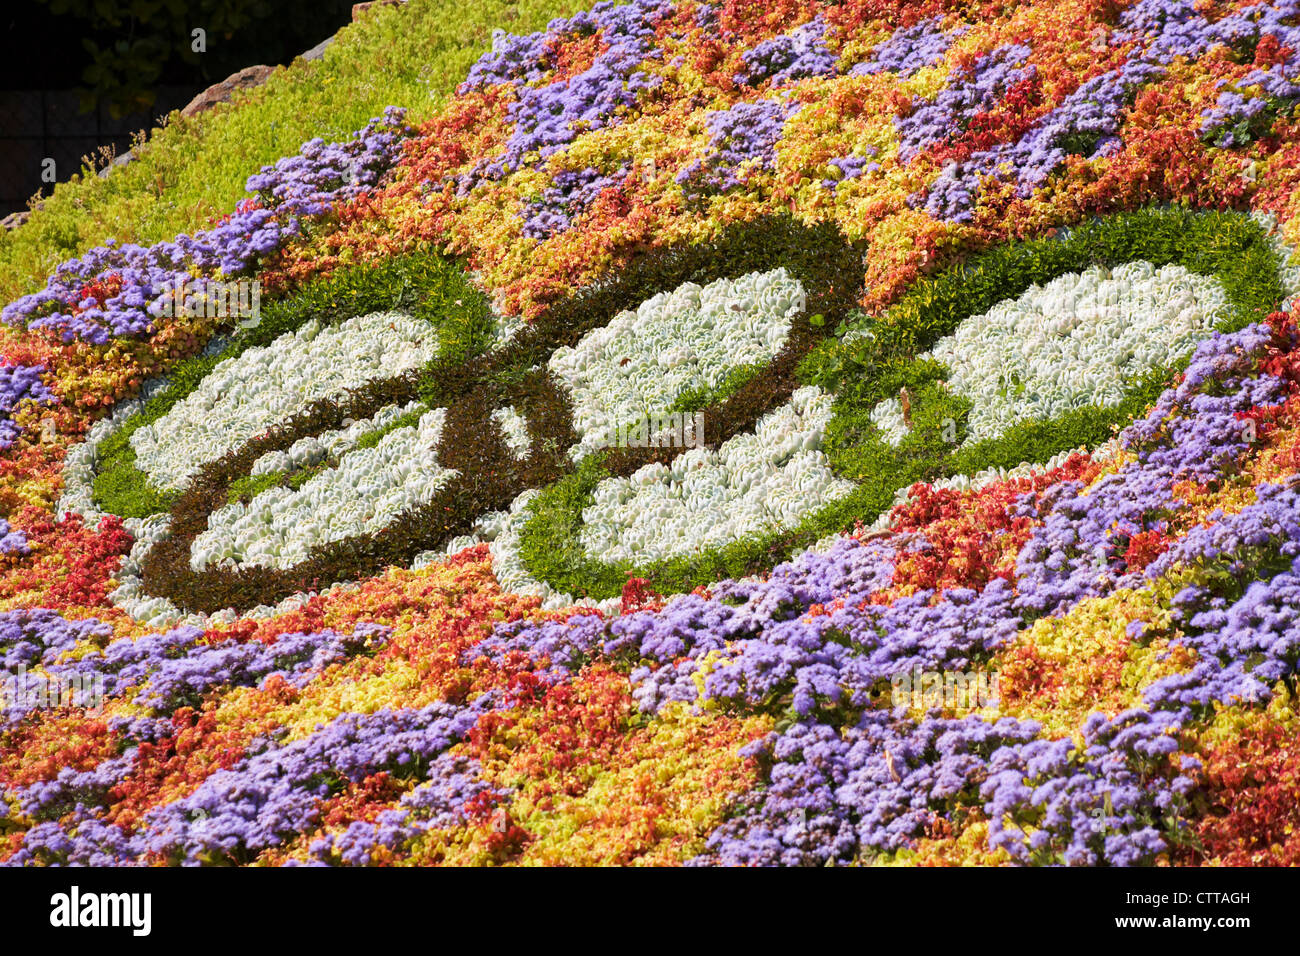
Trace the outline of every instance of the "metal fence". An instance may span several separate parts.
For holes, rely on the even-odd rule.
[[[113,118],[105,105],[88,112],[81,112],[79,95],[73,90],[0,90],[0,217],[27,208],[28,200],[39,191],[48,196],[53,184],[41,179],[49,159],[53,159],[56,181],[64,181],[81,169],[83,157],[97,153],[101,146],[114,146],[119,155],[129,149],[132,133],[155,126],[159,118],[187,103],[200,89],[193,87],[166,86],[156,89],[156,102],[149,111]]]

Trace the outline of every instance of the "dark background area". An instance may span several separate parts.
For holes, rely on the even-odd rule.
[[[26,208],[33,194],[49,195],[52,184],[42,182],[43,160],[53,158],[58,182],[81,169],[82,158],[110,146],[120,155],[130,148],[132,132],[156,126],[159,118],[187,104],[199,92],[248,66],[286,64],[351,21],[352,0],[0,0],[0,217]],[[194,28],[205,29],[206,52],[192,50]]]

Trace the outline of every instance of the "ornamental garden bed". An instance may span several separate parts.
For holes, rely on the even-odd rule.
[[[456,30],[443,4],[413,2],[370,12],[325,51],[193,123],[163,130],[121,171],[68,184],[0,245],[0,857],[2,864],[1259,865],[1300,861],[1296,743],[1300,510],[1295,221],[1300,8],[1286,3],[824,3],[668,2],[484,5]],[[238,129],[257,133],[218,170],[211,146]]]

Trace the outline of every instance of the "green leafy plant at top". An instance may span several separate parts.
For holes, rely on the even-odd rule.
[[[134,160],[101,178],[88,168],[57,185],[22,228],[0,231],[0,304],[39,289],[58,264],[110,239],[149,244],[201,229],[246,197],[244,182],[264,165],[298,152],[302,143],[314,137],[337,140],[358,129],[390,105],[408,106],[411,123],[424,122],[442,107],[478,57],[490,48],[493,28],[525,33],[544,28],[549,20],[591,6],[586,0],[483,0],[470,4],[446,0],[413,0],[399,7],[377,7],[340,32],[318,62],[300,60],[274,72],[262,86],[236,92],[231,101],[190,119],[174,113],[134,150]]]

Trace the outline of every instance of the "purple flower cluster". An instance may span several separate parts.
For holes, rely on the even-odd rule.
[[[382,812],[375,822],[354,821],[341,833],[329,834],[313,843],[310,849],[313,859],[320,864],[340,863],[353,866],[364,866],[371,862],[375,849],[382,847],[395,852],[423,833],[462,825],[467,821],[466,805],[485,796],[494,802],[508,798],[509,791],[498,790],[481,779],[481,768],[476,760],[448,752],[436,757],[430,765],[426,780],[401,798],[399,808]]]
[[[552,21],[546,32],[522,37],[495,34],[493,49],[472,67],[462,91],[499,83],[512,83],[519,98],[508,108],[508,120],[514,125],[501,156],[480,163],[458,178],[458,192],[465,196],[483,181],[499,179],[521,168],[536,165],[564,149],[579,133],[611,127],[619,122],[620,111],[633,107],[642,91],[653,87],[658,80],[642,69],[643,62],[660,54],[654,47],[655,25],[672,10],[668,0],[636,0],[619,6],[605,1],[571,18]],[[568,36],[599,34],[606,47],[587,68],[572,76],[545,84],[540,81],[551,71],[551,52],[556,42]]]
[[[599,33],[608,44],[631,41],[644,41],[654,36],[655,23],[670,12],[670,5],[660,0],[635,0],[631,3],[617,3],[612,0],[601,0],[588,11],[580,11],[570,18],[556,18],[549,22],[545,30],[525,35],[514,35],[497,28],[493,31],[491,49],[472,65],[458,92],[463,93],[505,83],[523,87],[539,83],[553,68],[553,50],[560,41]]]
[[[998,578],[982,592],[955,588],[938,595],[925,589],[885,606],[855,602],[822,614],[767,618],[752,631],[743,624],[753,620],[753,610],[743,606],[705,631],[681,654],[659,659],[660,666],[640,665],[632,674],[634,696],[642,710],[654,712],[670,700],[696,700],[696,678],[707,659],[708,667],[703,682],[703,698],[743,709],[762,709],[804,717],[817,713],[832,714],[838,709],[870,706],[873,694],[888,693],[890,678],[918,669],[926,671],[964,670],[1009,643],[1021,626],[1010,584]],[[663,645],[662,627],[653,614],[642,613],[617,620],[610,629],[626,641],[640,639],[638,654],[642,661],[656,661],[654,655]],[[716,617],[697,607],[695,619]]]
[[[1183,506],[1170,490],[1175,483],[1192,478],[1204,482],[1222,477],[1249,448],[1248,432],[1237,415],[1281,400],[1283,390],[1277,377],[1259,374],[1258,363],[1272,336],[1268,327],[1256,324],[1233,334],[1218,333],[1199,344],[1179,385],[1164,392],[1147,417],[1128,426],[1120,439],[1138,458],[1084,491],[1077,481],[1058,484],[1035,500],[1027,496],[1018,503],[1018,513],[1042,520],[1017,558],[1018,609],[1035,614],[1062,613],[1086,597],[1103,595],[1125,579],[1128,570],[1123,556],[1133,535],[1146,531],[1165,531],[1168,519]]]
[[[25,832],[22,847],[0,866],[18,867],[31,865],[60,866],[121,866],[142,865],[140,839],[117,825],[106,823],[94,812],[82,806],[76,808],[61,821],[37,823]]]
[[[349,636],[327,629],[318,632],[285,634],[266,644],[259,641],[200,644],[204,630],[184,626],[161,634],[115,640],[101,650],[95,649],[74,661],[60,662],[48,651],[43,662],[51,677],[103,677],[106,696],[121,696],[138,689],[135,701],[164,715],[186,705],[197,705],[208,690],[228,686],[258,686],[276,674],[298,687],[332,663],[360,653],[369,653],[386,641],[392,630],[379,625],[359,624]]]
[[[1264,69],[1254,68],[1221,94],[1215,107],[1206,110],[1202,115],[1202,133],[1221,149],[1244,145],[1269,126],[1276,115],[1300,101],[1300,27],[1282,22],[1300,15],[1300,4],[1292,0],[1274,5],[1264,5],[1239,11],[1234,17],[1252,24],[1250,40],[1258,40],[1270,35],[1276,39],[1278,47],[1292,51],[1285,59]],[[1241,91],[1257,87],[1259,94],[1244,95]],[[1221,80],[1218,86],[1228,87],[1227,81]]]
[[[199,653],[203,647],[200,642],[205,633],[201,628],[183,626],[161,633],[156,633],[137,638],[122,638],[111,642],[101,649],[96,647],[76,659],[43,661],[46,672],[56,678],[78,677],[84,679],[102,678],[106,697],[121,696],[147,682],[164,661],[179,659],[191,653]]]
[[[266,205],[283,215],[301,217],[319,216],[330,212],[334,204],[347,201],[377,185],[382,175],[395,163],[403,141],[410,131],[404,125],[405,109],[389,106],[382,116],[372,120],[349,141],[326,144],[319,136],[304,143],[298,155],[282,159],[249,178],[246,185],[247,191],[260,193]]]
[[[991,724],[971,716],[960,720],[927,717],[918,722],[887,710],[866,711],[855,725],[843,730],[822,723],[802,722],[747,746],[741,753],[770,767],[765,783],[741,799],[737,814],[710,834],[705,851],[692,865],[807,866],[850,861],[863,852],[904,849],[930,825],[961,808],[978,805],[978,787],[984,780],[989,761],[1004,747],[1032,741],[1040,730],[1037,724],[1006,718]]]
[[[387,641],[392,628],[371,624],[359,624],[350,635],[342,635],[330,629],[309,633],[282,634],[271,643],[234,641],[197,647],[183,656],[158,660],[135,700],[159,713],[169,713],[182,706],[197,706],[208,691],[217,687],[259,686],[274,675],[299,688],[330,664],[361,653],[371,653]]]
[[[317,138],[304,145],[302,154],[267,168],[249,178],[247,189],[264,193],[266,205],[243,199],[232,213],[208,230],[146,247],[110,240],[59,266],[42,290],[20,298],[0,311],[0,319],[11,325],[56,331],[66,343],[77,339],[103,345],[112,337],[149,335],[162,308],[159,297],[202,271],[230,276],[242,273],[301,233],[305,221],[375,185],[380,175],[396,162],[402,138],[409,132],[403,125],[404,109],[390,108],[347,142],[326,145]]]
[[[734,78],[738,84],[755,86],[770,79],[775,86],[807,77],[829,75],[836,71],[836,58],[827,47],[825,40],[826,24],[818,17],[785,34],[766,40],[741,55],[746,68]]]
[[[343,714],[306,738],[281,745],[272,744],[240,761],[234,768],[215,771],[192,794],[147,814],[143,848],[193,864],[212,859],[240,858],[280,844],[309,829],[319,818],[320,802],[347,784],[384,771],[401,778],[420,778],[436,758],[464,737],[493,702],[486,695],[465,708],[439,702],[417,710],[381,710],[371,714]]]
[[[95,767],[86,771],[78,771],[66,766],[62,767],[54,779],[35,783],[5,796],[17,798],[20,811],[36,821],[55,820],[74,810],[106,805],[109,791],[127,777],[133,766],[137,751],[133,747],[117,757],[102,761]]]
[[[1176,832],[1196,760],[1177,755],[1176,721],[1171,714],[1130,710],[1111,719],[1094,713],[1084,725],[1082,750],[1069,739],[1040,741],[1038,724],[1005,718],[992,723],[976,717],[907,719],[899,712],[867,710],[853,727],[841,730],[823,723],[801,722],[750,745],[742,752],[769,768],[764,783],[740,801],[736,815],[715,830],[694,865],[817,865],[851,861],[861,855],[908,848],[938,820],[952,820],[957,811],[982,811],[990,821],[990,843],[1021,863],[1134,865],[1147,862],[1168,848],[1167,832]]]
[[[1181,571],[1193,579],[1171,600],[1175,620],[1181,633],[1174,642],[1196,650],[1197,662],[1189,672],[1164,678],[1146,689],[1147,704],[1175,711],[1188,708],[1195,713],[1209,713],[1216,703],[1263,703],[1272,697],[1271,685],[1284,680],[1294,687],[1300,668],[1300,494],[1293,483],[1282,485],[1263,484],[1256,489],[1256,502],[1231,515],[1214,512],[1146,570],[1150,579]]]
[[[893,546],[842,539],[826,555],[804,554],[797,561],[777,567],[766,582],[723,582],[711,598],[689,594],[672,600],[663,610],[635,612],[606,622],[595,615],[578,615],[566,622],[512,622],[501,626],[468,655],[502,660],[511,653],[526,653],[548,680],[563,680],[596,653],[632,662],[633,696],[642,712],[656,713],[670,702],[695,702],[702,698],[696,682],[704,671],[702,699],[745,709],[790,710],[800,716],[868,706],[876,694],[888,690],[891,677],[919,668],[925,671],[962,670],[1005,645],[1022,625],[1010,584],[999,578],[982,592],[953,588],[940,595],[924,590],[884,606],[864,603],[873,593],[889,585],[893,571]],[[820,613],[808,613],[816,605],[825,605]]]
[[[1028,46],[1021,44],[1004,44],[983,55],[970,68],[954,68],[948,83],[932,101],[922,101],[909,115],[895,118],[895,126],[900,140],[899,155],[901,161],[910,161],[926,148],[937,143],[949,142],[957,138],[976,115],[993,107],[1012,87],[1034,76],[1037,68],[1028,62],[1031,52]]]
[[[1179,816],[1194,780],[1188,773],[1200,765],[1193,757],[1177,757],[1179,721],[1172,714],[1131,709],[1111,718],[1092,713],[1082,727],[1083,749],[1077,749],[1072,739],[1028,741],[994,751],[979,791],[990,823],[990,846],[1003,849],[1020,863],[1129,866],[1147,863],[1169,847],[1166,834],[1180,830]]]
[[[0,518],[0,555],[13,556],[25,556],[31,553],[26,534],[22,530],[12,529],[7,519]]]
[[[854,66],[849,75],[870,75],[890,71],[906,78],[922,69],[936,64],[941,61],[953,42],[969,30],[969,26],[961,25],[947,31],[941,30],[942,18],[934,17],[911,26],[897,28],[891,36],[874,50],[872,59]]]
[[[523,212],[524,224],[522,231],[525,236],[542,240],[570,228],[574,220],[583,214],[600,196],[604,190],[618,187],[625,181],[629,168],[624,165],[613,173],[607,174],[590,167],[578,171],[564,170],[554,174],[554,185],[545,189],[540,199],[529,204]]]
[[[21,429],[11,417],[23,402],[30,401],[40,404],[50,404],[56,401],[55,394],[42,382],[43,367],[6,363],[0,366],[0,450],[9,448],[21,433]]]
[[[711,651],[722,650],[729,641],[752,641],[783,622],[795,623],[816,604],[855,605],[891,584],[895,546],[880,542],[863,543],[848,537],[836,543],[825,555],[808,552],[775,568],[766,580],[722,582],[709,599],[693,593],[672,599],[660,612],[640,611],[607,621],[595,614],[578,614],[563,622],[519,620],[498,625],[492,635],[465,653],[467,664],[480,657],[499,662],[521,654],[549,681],[564,681],[597,653],[640,665],[633,671],[634,695],[643,711],[655,712],[669,700],[695,701],[698,695],[692,677],[699,661]]]
[[[20,667],[29,667],[39,664],[52,664],[66,651],[73,649],[79,642],[96,640],[105,641],[112,637],[112,628],[94,618],[72,621],[50,609],[19,609],[0,613],[0,678],[11,676]]]
[[[865,146],[865,156],[849,155],[835,158],[830,160],[827,165],[836,168],[841,174],[839,179],[825,179],[821,182],[826,188],[834,190],[840,182],[859,177],[865,173],[876,172],[881,168],[879,163],[872,161],[872,157],[876,156],[878,151],[875,147]]]
[[[710,138],[706,155],[687,166],[676,177],[676,181],[690,191],[709,190],[723,192],[742,185],[749,172],[756,170],[771,171],[776,168],[776,146],[783,134],[785,123],[800,108],[799,104],[788,104],[769,100],[753,103],[740,103],[726,110],[711,111],[706,118]]]
[[[1091,159],[1114,154],[1121,146],[1119,128],[1124,110],[1140,87],[1164,75],[1166,67],[1178,57],[1194,60],[1220,44],[1238,48],[1255,43],[1265,34],[1290,37],[1292,29],[1281,22],[1300,14],[1300,2],[1289,0],[1252,5],[1212,22],[1185,0],[1142,0],[1121,14],[1120,27],[1109,40],[1114,46],[1133,42],[1135,49],[1122,66],[1090,78],[1040,119],[1015,143],[1002,143],[944,168],[925,194],[912,198],[933,216],[955,222],[969,222],[985,180],[1014,178],[1017,196],[1025,199],[1073,154]],[[1206,114],[1204,130],[1210,134],[1227,124],[1250,120],[1264,108],[1232,98],[1237,94],[1227,93],[1228,99]],[[1285,66],[1256,81],[1286,98],[1294,96],[1291,67]],[[1233,145],[1232,132],[1219,145]]]
[[[92,680],[64,681],[55,661],[82,641],[105,641],[111,638],[113,629],[93,618],[73,622],[48,609],[20,609],[0,614],[0,686],[5,692],[0,699],[0,727],[20,723],[34,710],[55,700],[79,706],[94,706],[102,702],[94,698],[95,684]],[[28,672],[38,665],[45,668],[48,675]]]
[[[56,684],[74,689],[101,686],[105,697],[119,697],[135,691],[135,702],[153,709],[157,715],[166,715],[184,705],[197,706],[206,693],[217,687],[259,686],[274,675],[300,687],[333,663],[358,654],[371,653],[388,640],[392,629],[379,625],[361,623],[347,636],[326,628],[320,632],[283,634],[267,644],[259,641],[202,644],[203,630],[186,626],[159,634],[113,640],[111,627],[93,618],[73,622],[48,609],[10,611],[0,614],[0,681],[39,665],[46,674],[24,674],[24,688],[33,692]],[[168,722],[152,723],[150,718],[139,718],[145,723],[128,728],[131,739],[154,741],[168,732]],[[9,723],[20,720],[36,705],[12,700],[4,714]],[[80,644],[85,652],[75,659],[65,659]]]
[[[133,833],[101,820],[99,806],[110,788],[129,774],[136,754],[134,748],[86,773],[63,769],[57,779],[26,788],[18,797],[22,811],[44,820],[26,831],[23,847],[7,862],[9,866],[38,862],[57,864],[139,864],[146,853],[157,853],[188,865],[250,857],[268,847],[280,845],[312,827],[319,820],[320,802],[347,784],[384,771],[402,779],[427,779],[402,799],[401,820],[392,819],[392,826],[406,826],[412,833],[450,825],[463,818],[463,805],[484,792],[497,793],[478,780],[478,768],[472,762],[445,756],[445,752],[461,740],[494,701],[486,695],[465,708],[439,702],[418,710],[381,710],[368,715],[345,713],[305,738],[285,744],[262,740],[235,767],[215,771],[189,796],[148,812],[143,830]],[[382,821],[368,845],[363,823],[318,845],[323,857],[334,847],[346,861],[360,861],[365,849],[394,836]]]

